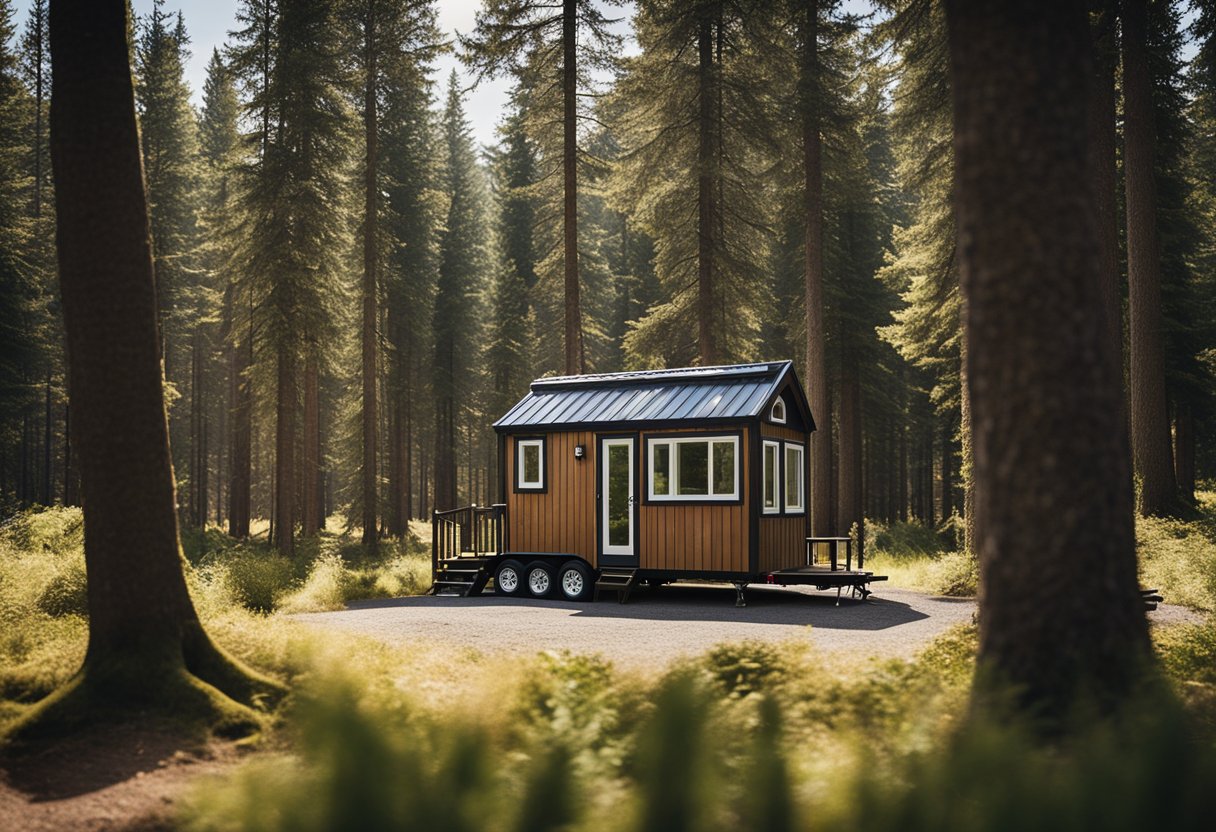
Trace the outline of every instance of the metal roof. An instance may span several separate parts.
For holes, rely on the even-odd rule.
[[[569,426],[671,422],[723,422],[757,417],[774,394],[791,378],[796,391],[797,405],[806,413],[808,424],[812,424],[804,395],[794,376],[791,361],[543,378],[531,383],[529,393],[493,425],[499,431],[525,428],[548,429]]]

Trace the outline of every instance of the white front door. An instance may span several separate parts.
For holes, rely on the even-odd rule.
[[[634,547],[636,515],[634,456],[635,439],[631,437],[607,437],[600,440],[601,479],[600,486],[600,520],[601,550],[604,555],[623,557],[635,557]]]

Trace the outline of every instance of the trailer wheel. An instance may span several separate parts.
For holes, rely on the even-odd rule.
[[[551,594],[555,584],[554,570],[551,565],[543,561],[535,561],[528,565],[524,573],[527,590],[533,597],[542,598]]]
[[[522,564],[514,560],[506,560],[499,565],[495,573],[495,595],[516,596],[521,595],[524,582],[524,570]]]
[[[569,561],[562,566],[559,572],[557,585],[562,598],[567,601],[578,602],[584,601],[590,598],[593,589],[594,581],[590,571],[581,561]]]

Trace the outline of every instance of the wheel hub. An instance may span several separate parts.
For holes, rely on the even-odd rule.
[[[542,569],[535,569],[530,574],[528,579],[530,588],[533,593],[538,595],[542,595],[548,592],[550,587],[550,578],[547,572]]]
[[[498,588],[507,593],[513,592],[518,588],[519,582],[519,578],[514,568],[507,567],[499,572],[496,580]]]
[[[562,587],[565,594],[570,597],[578,597],[583,592],[584,586],[584,582],[582,574],[576,569],[568,569],[562,578]]]

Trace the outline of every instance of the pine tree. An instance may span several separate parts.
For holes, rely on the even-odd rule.
[[[224,482],[223,469],[226,463],[230,473],[241,467],[240,453],[245,453],[244,466],[248,467],[248,411],[239,413],[241,390],[248,391],[249,380],[239,367],[238,355],[241,351],[237,332],[243,330],[236,289],[237,282],[229,267],[232,251],[230,220],[234,207],[236,166],[239,161],[240,134],[238,124],[240,108],[231,71],[216,48],[211,55],[203,88],[203,106],[199,123],[200,145],[203,167],[204,196],[200,219],[201,234],[204,241],[199,251],[200,265],[213,292],[218,293],[221,286],[220,325],[214,340],[224,346],[226,389],[213,391],[211,410],[218,413],[220,448],[217,454],[216,501],[217,523],[224,508],[220,498]],[[249,514],[248,490],[239,495],[232,489],[230,480],[227,505],[229,532],[238,537],[248,536]],[[199,449],[200,467],[206,470],[207,458]],[[205,516],[204,503],[195,510]],[[232,441],[242,435],[245,442]],[[243,417],[245,425],[235,424]]]
[[[533,123],[533,137],[548,144],[544,158],[561,171],[562,271],[564,368],[567,374],[582,373],[586,367],[579,267],[578,205],[580,93],[588,90],[590,72],[609,67],[620,40],[608,30],[609,20],[592,0],[562,0],[561,4],[524,0],[490,0],[478,16],[475,33],[460,39],[463,57],[483,76],[493,77],[509,72],[519,75],[533,69],[540,73],[532,87],[536,97],[531,111],[546,116]],[[560,132],[553,129],[559,123]]]
[[[635,24],[642,53],[625,61],[625,73],[615,92],[623,111],[617,131],[623,150],[611,182],[612,204],[655,240],[655,270],[664,289],[664,301],[652,307],[625,338],[630,362],[641,365],[747,360],[756,353],[760,315],[768,287],[754,277],[764,272],[771,235],[771,212],[761,185],[779,151],[773,123],[773,56],[781,54],[761,5],[654,1],[640,4]]]
[[[241,219],[235,230],[240,244],[235,259],[254,311],[253,328],[260,334],[254,369],[270,374],[275,395],[275,542],[280,553],[292,553],[296,520],[303,519],[305,533],[312,533],[318,523],[320,400],[311,396],[304,411],[303,431],[297,429],[302,394],[316,391],[323,353],[334,337],[334,313],[344,293],[342,261],[347,242],[347,217],[343,211],[349,138],[349,114],[342,91],[345,80],[338,28],[332,6],[319,0],[285,0],[270,10],[271,26],[253,29],[236,52],[235,65],[252,94],[245,109],[256,129],[248,138],[263,146],[261,157],[247,165],[239,197]],[[297,443],[305,449],[299,472],[303,511],[297,513]],[[264,77],[258,67],[269,67]]]
[[[425,448],[433,412],[425,405],[432,375],[433,343],[431,328],[439,259],[438,238],[444,208],[437,168],[440,159],[434,119],[431,109],[432,89],[430,51],[422,51],[412,63],[400,65],[386,91],[382,119],[384,127],[383,168],[386,181],[384,231],[389,241],[384,274],[387,377],[385,396],[390,411],[389,490],[394,497],[388,508],[388,528],[393,535],[405,536],[416,504],[424,513],[426,464],[416,464],[415,448]],[[415,502],[415,474],[423,485]]]
[[[1078,707],[1117,708],[1133,693],[1152,651],[1137,586],[1129,455],[1123,432],[1119,372],[1108,349],[1100,288],[1097,213],[1089,184],[1084,98],[1093,67],[1084,1],[1009,4],[998,0],[946,0],[955,126],[957,215],[962,286],[965,297],[969,391],[974,415],[977,542],[984,586],[978,660],[988,679],[1012,686],[1013,704],[1041,730],[1060,732],[1074,724]],[[981,702],[991,689],[982,683],[975,691]],[[1047,603],[1052,615],[1028,614]]]
[[[6,0],[0,4],[0,431],[0,446],[18,451],[16,459],[4,458],[3,465],[6,480],[8,463],[16,463],[12,492],[0,488],[0,505],[10,507],[9,499],[23,502],[29,499],[27,480],[29,445],[28,415],[33,393],[29,380],[29,369],[37,358],[37,341],[33,337],[38,289],[31,263],[27,259],[32,233],[27,210],[27,194],[32,183],[26,167],[28,140],[25,129],[29,122],[30,101],[19,75],[18,57],[9,47],[14,32],[12,4]]]
[[[157,712],[175,719],[253,728],[259,721],[250,708],[255,699],[281,692],[276,684],[254,676],[216,647],[200,624],[184,580],[167,431],[156,317],[154,273],[127,40],[125,3],[109,0],[75,8],[53,3],[50,13],[54,103],[50,127],[55,185],[61,289],[71,365],[70,385],[78,416],[76,429],[85,493],[85,555],[88,570],[89,644],[83,667],[73,679],[25,715],[15,733],[26,736],[67,729],[118,714]]]
[[[1136,474],[1140,481],[1139,510],[1143,516],[1176,512],[1178,496],[1172,454],[1166,386],[1162,306],[1162,249],[1158,220],[1158,191],[1153,177],[1159,140],[1154,111],[1152,74],[1150,66],[1147,0],[1125,0],[1123,8],[1124,176],[1126,195],[1130,361],[1131,435]]]
[[[435,506],[440,509],[455,508],[457,503],[457,443],[461,409],[468,406],[466,398],[475,388],[468,382],[474,354],[469,345],[477,342],[478,318],[475,314],[476,295],[487,263],[486,227],[482,213],[485,195],[456,76],[453,70],[449,83],[442,123],[444,151],[443,188],[448,197],[446,219],[439,238],[439,267],[432,328],[434,340],[434,358],[432,386],[435,410]]]
[[[378,339],[380,274],[385,244],[381,228],[383,176],[380,172],[381,112],[386,92],[416,64],[418,50],[434,50],[438,41],[435,30],[435,11],[430,0],[357,0],[345,8],[358,69],[364,146],[363,183],[364,198],[362,235],[363,259],[361,337],[361,468],[362,544],[374,550],[378,543],[378,442]]]
[[[964,482],[965,547],[973,552],[973,497],[970,481],[970,443],[971,423],[964,367],[964,354],[952,184],[953,170],[952,119],[945,23],[941,5],[937,0],[913,0],[898,6],[888,26],[902,60],[893,130],[898,137],[898,179],[910,202],[910,223],[894,232],[895,257],[883,276],[887,283],[902,294],[904,307],[895,313],[895,323],[882,331],[884,336],[923,376],[929,400],[924,406],[914,405],[913,428],[933,436],[933,419],[958,425],[962,448],[961,472]],[[930,514],[922,509],[913,513],[922,518]]]

